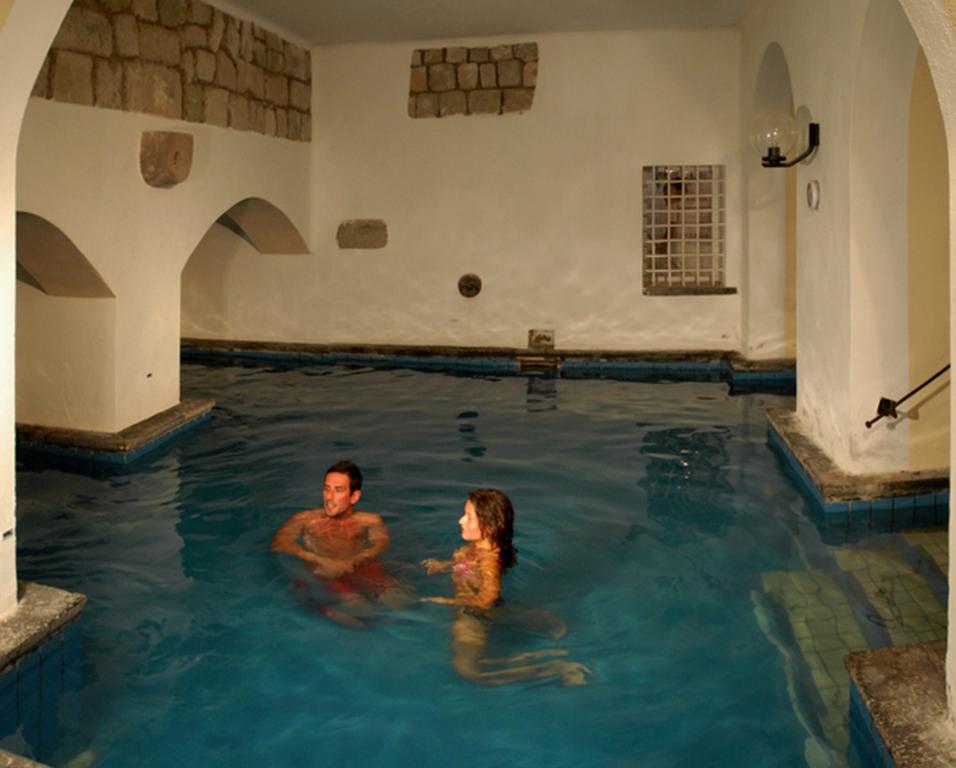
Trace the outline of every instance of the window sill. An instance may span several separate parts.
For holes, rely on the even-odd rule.
[[[643,287],[643,294],[650,296],[688,296],[711,295],[728,295],[737,293],[737,287],[712,286],[696,287],[668,287],[659,286],[655,287]]]

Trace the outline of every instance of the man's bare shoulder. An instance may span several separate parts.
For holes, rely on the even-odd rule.
[[[363,511],[354,511],[354,519],[359,522],[367,526],[376,525],[384,525],[383,520],[379,514]]]

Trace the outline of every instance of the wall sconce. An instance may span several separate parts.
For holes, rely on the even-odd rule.
[[[819,123],[808,123],[808,144],[807,149],[791,160],[787,159],[795,143],[799,133],[793,117],[786,112],[762,112],[755,116],[750,131],[751,144],[761,157],[761,164],[767,168],[790,167],[811,156],[819,146]]]

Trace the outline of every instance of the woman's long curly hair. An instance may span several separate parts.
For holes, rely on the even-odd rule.
[[[499,556],[503,567],[508,568],[517,562],[517,551],[513,544],[514,520],[514,509],[510,500],[502,491],[492,488],[482,488],[469,493],[468,498],[474,506],[482,535],[489,539],[499,550]]]

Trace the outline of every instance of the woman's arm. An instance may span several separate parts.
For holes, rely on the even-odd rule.
[[[479,556],[478,565],[481,575],[481,585],[477,593],[470,595],[463,595],[459,592],[454,598],[432,597],[421,598],[424,600],[437,603],[461,606],[471,606],[485,609],[490,608],[495,604],[500,596],[501,586],[501,565],[499,556],[497,552],[488,552]]]

